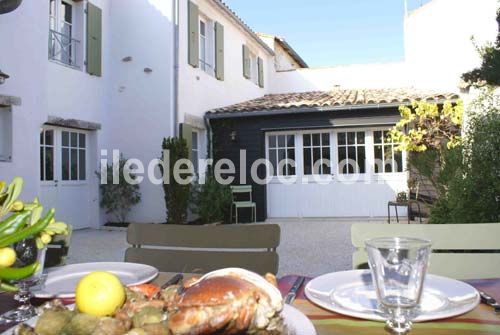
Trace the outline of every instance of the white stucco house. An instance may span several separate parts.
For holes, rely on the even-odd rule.
[[[209,156],[218,139],[227,142],[221,148],[229,154],[242,148],[256,151],[255,157],[270,157],[285,152],[296,157],[298,166],[293,175],[307,179],[307,151],[314,161],[316,148],[336,162],[343,148],[346,156],[355,148],[356,160],[365,162],[363,180],[376,177],[377,184],[338,185],[342,173],[336,163],[324,174],[336,181],[329,186],[298,182],[288,187],[274,183],[255,187],[260,219],[287,217],[362,216],[375,217],[385,215],[385,206],[379,206],[405,188],[407,176],[403,166],[393,173],[375,171],[373,165],[377,147],[391,144],[377,142],[378,135],[397,121],[395,106],[415,98],[431,98],[437,101],[447,98],[468,97],[458,87],[460,74],[480,64],[479,58],[469,38],[473,35],[479,44],[496,38],[496,0],[433,0],[405,16],[405,60],[398,63],[350,65],[327,68],[310,68],[284,38],[267,33],[256,34],[221,0],[24,0],[17,10],[0,15],[0,70],[10,76],[0,86],[0,179],[25,178],[25,197],[39,196],[44,204],[57,208],[59,217],[77,228],[98,227],[108,220],[99,207],[98,179],[93,172],[99,169],[101,158],[111,160],[112,150],[119,150],[125,157],[138,159],[145,164],[160,155],[162,138],[170,136],[183,136],[189,139],[193,161]],[[161,186],[144,179],[141,185],[142,200],[130,214],[130,222],[164,222],[166,213]],[[222,119],[232,124],[237,138],[234,144],[219,127]],[[375,106],[388,107],[381,113],[369,114]],[[364,111],[356,115],[353,106]],[[354,142],[342,142],[354,136]],[[324,199],[335,199],[333,205]],[[400,160],[392,154],[391,160]]]

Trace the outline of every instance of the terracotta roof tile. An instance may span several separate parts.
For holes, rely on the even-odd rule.
[[[271,94],[255,99],[209,111],[209,113],[215,113],[219,114],[224,113],[261,111],[272,110],[284,110],[294,108],[323,108],[334,107],[339,108],[343,106],[347,107],[355,105],[358,106],[380,104],[406,104],[416,100],[417,101],[423,100],[437,102],[445,100],[454,100],[459,98],[458,94],[452,93],[441,93],[430,91],[419,90],[412,88],[382,89],[343,89],[337,88],[330,91],[318,91],[299,93]]]

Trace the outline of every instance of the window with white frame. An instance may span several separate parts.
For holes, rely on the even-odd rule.
[[[214,64],[215,50],[214,27],[214,23],[210,20],[202,16],[199,21],[199,66],[202,70],[211,75],[215,75],[215,68]]]
[[[303,167],[304,175],[323,174],[331,174],[331,164],[330,141],[330,132],[325,132],[323,133],[313,133],[303,134]]]
[[[279,135],[272,135],[268,136],[268,159],[272,165],[273,170],[272,173],[273,176],[292,176],[296,174],[295,163],[295,134],[281,134]]]
[[[253,83],[257,85],[258,85],[258,75],[259,77],[258,70],[258,57],[252,52],[251,51],[249,55],[250,59],[250,78]]]
[[[191,160],[194,167],[194,170],[195,174],[199,174],[199,133],[196,131],[192,131],[192,139],[191,156]]]
[[[374,131],[374,173],[392,173],[403,172],[403,161],[402,152],[394,149],[399,144],[394,142],[388,138],[389,132],[388,130],[381,130],[377,131]]]
[[[339,174],[362,174],[366,172],[366,162],[365,139],[365,131],[347,131],[337,133],[338,157]]]
[[[55,145],[54,130],[50,129],[41,129],[40,132],[40,181],[51,181],[55,180],[54,166],[55,162]]]
[[[71,0],[49,0],[49,57],[50,59],[72,67],[81,67],[81,47],[79,38],[81,37],[83,22],[83,7]],[[79,29],[75,29],[77,24],[79,24]]]
[[[86,134],[72,131],[62,131],[61,136],[61,171],[62,175],[61,177],[63,181],[82,181],[86,180]]]

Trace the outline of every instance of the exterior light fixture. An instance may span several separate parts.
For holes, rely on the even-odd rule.
[[[237,132],[233,130],[234,131],[231,131],[230,135],[230,139],[232,142],[236,142],[237,138]]]
[[[10,76],[0,70],[0,85],[4,83],[6,79],[8,79]]]

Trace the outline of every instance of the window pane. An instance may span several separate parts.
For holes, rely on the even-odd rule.
[[[194,173],[197,174],[198,172],[198,152],[196,151],[192,151],[192,162],[194,169]]]
[[[295,150],[293,149],[288,149],[287,152],[287,156],[288,160],[292,160],[295,161]],[[290,161],[287,165],[288,175],[295,175],[295,168],[291,162]]]
[[[394,164],[396,164],[393,170],[396,172],[403,172],[403,168],[402,153],[401,151],[394,151]]]
[[[40,144],[44,144],[44,132],[42,129],[40,132]]]
[[[384,148],[384,161],[385,165],[384,170],[386,173],[391,172],[393,171],[392,166],[392,149],[390,145],[385,145]]]
[[[193,150],[197,150],[198,148],[198,133],[194,132],[192,132],[192,148]]]
[[[272,135],[274,136],[269,136],[269,147],[272,148],[276,148],[276,144],[277,144],[276,140],[276,136]]]
[[[284,149],[278,149],[278,170],[278,175],[286,175],[285,169],[286,159],[286,150]]]
[[[383,169],[383,161],[382,150],[382,146],[376,145],[374,148],[374,156],[375,160],[374,164],[375,173],[381,173]]]
[[[330,142],[330,134],[328,133],[323,133],[322,136],[322,145],[325,146],[329,146]]]
[[[278,147],[282,148],[285,147],[285,137],[287,136],[283,135],[279,135],[277,136],[278,142]]]
[[[79,180],[86,180],[86,154],[85,156],[86,151],[81,149],[79,151],[79,161],[78,159],[79,165]]]
[[[345,164],[348,163],[344,160],[346,160],[346,149],[344,148],[339,148],[338,151],[338,160],[339,166],[342,166],[342,168],[340,172],[341,173],[345,174],[347,172],[347,168]]]
[[[328,148],[322,148],[322,160],[323,158],[322,165],[322,173],[325,174],[330,174],[331,172],[330,165],[331,167],[330,154],[330,149]]]
[[[389,132],[388,130],[387,130],[383,132],[384,140],[384,142],[390,143],[392,141],[388,140]]]
[[[314,134],[312,134],[312,138],[313,146],[320,146],[320,136],[322,136],[318,133]]]
[[[62,2],[61,5],[61,16],[65,22],[72,23],[72,6],[66,3]]]
[[[53,136],[53,130],[46,130],[45,133],[45,145],[54,145]]]
[[[287,135],[287,147],[294,147],[294,135]]]
[[[311,146],[311,134],[304,134],[303,137],[303,145],[306,146]]]
[[[62,146],[69,146],[69,133],[67,131],[63,131],[62,134]]]
[[[45,180],[54,180],[54,148],[50,147],[46,147],[45,150]]]
[[[82,148],[86,148],[86,135],[84,134],[79,134],[79,147]]]
[[[375,131],[374,134],[374,143],[383,143],[382,140],[382,132],[380,131]]]
[[[71,139],[71,147],[76,147],[78,146],[77,142],[78,138],[78,134],[73,132],[70,133]]]
[[[77,180],[78,178],[78,150],[76,149],[71,149],[71,170],[70,174],[71,180]]]
[[[304,173],[305,175],[309,175],[312,174],[312,170],[311,153],[311,149],[309,148],[304,148],[303,152],[304,166]]]
[[[348,169],[349,173],[353,173],[358,170],[354,167],[356,167],[357,160],[356,159],[356,148],[352,146],[350,147],[348,147],[348,154],[349,164]]]
[[[365,132],[357,132],[357,144],[364,144],[365,142]]]
[[[338,145],[345,145],[346,143],[346,134],[344,133],[338,133]]]
[[[62,159],[61,157],[62,163],[62,180],[69,180],[69,149],[65,148],[63,148],[62,151]]]
[[[200,21],[200,35],[201,35],[205,36],[206,34],[206,27],[204,22],[202,21]]]
[[[272,175],[276,175],[277,164],[276,163],[276,156],[277,154],[276,149],[270,149],[269,152],[269,160],[272,165]]]
[[[353,132],[348,132],[347,135],[347,143],[348,145],[352,145],[355,144],[355,134],[357,133]]]
[[[357,160],[359,168],[359,173],[365,173],[366,171],[366,162],[365,147],[363,146],[359,146],[358,149],[358,158]]]
[[[40,180],[45,180],[44,162],[44,158],[43,156],[44,152],[44,148],[42,147],[40,147]]]
[[[320,173],[321,155],[321,149],[319,148],[313,148],[313,172],[314,174],[318,174]]]

